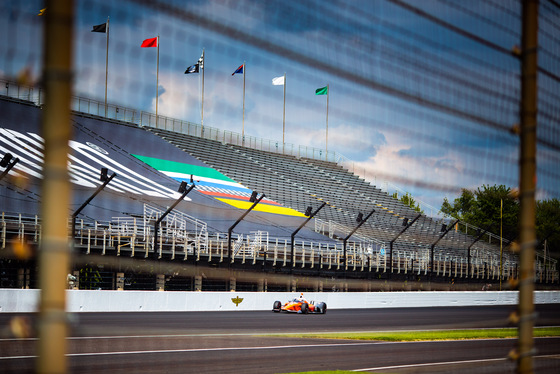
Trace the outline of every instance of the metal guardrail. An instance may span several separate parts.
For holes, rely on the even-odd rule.
[[[195,248],[204,251],[208,248],[208,236],[207,223],[180,211],[171,211],[164,219],[159,228],[159,233],[160,237],[166,237],[171,236],[176,243],[191,247],[191,251]],[[158,219],[164,212],[148,204],[144,204],[144,209],[143,226],[148,230]],[[160,248],[163,245],[160,243],[153,243],[152,247]]]
[[[488,231],[484,234],[488,239],[488,243],[493,244],[499,244],[501,240],[505,247],[511,241],[509,240],[501,237],[489,231]],[[462,221],[459,221],[458,225],[460,226],[464,226],[464,231],[467,235],[469,233],[469,229],[472,232],[477,233],[477,235],[483,231],[484,230],[478,227]]]
[[[327,233],[329,237],[333,238],[336,233],[341,234],[338,236],[343,236],[353,230],[341,224],[330,221],[325,221],[318,218],[314,218],[315,228],[315,232],[322,233]],[[352,237],[354,241],[359,241],[364,243],[367,248],[372,248],[372,250],[378,251],[387,247],[387,243],[381,240],[374,238],[367,237],[363,236],[358,233],[354,233]]]
[[[365,244],[356,242],[350,243],[347,249],[348,258],[345,262],[342,255],[342,246],[319,242],[295,240],[296,262],[291,264],[290,240],[269,238],[265,231],[241,238],[241,247],[231,261],[242,261],[251,260],[253,264],[263,261],[273,261],[274,266],[297,266],[303,268],[324,268],[342,270],[387,272],[390,267],[388,251],[373,251]],[[75,245],[83,250],[86,254],[97,253],[104,255],[111,251],[118,256],[147,257],[153,253],[153,234],[148,226],[144,225],[143,220],[128,217],[104,223],[80,221],[76,232]],[[474,251],[471,260],[470,274],[467,274],[468,267],[466,257],[459,254],[437,253],[431,265],[426,247],[425,251],[395,250],[392,265],[393,273],[400,273],[425,275],[432,271],[437,276],[478,279],[499,279],[500,271],[500,261],[498,255],[489,255],[481,251]],[[186,259],[195,256],[196,261],[201,261],[201,255],[209,262],[213,261],[222,262],[227,258],[227,234],[218,232],[209,237],[207,248],[201,246],[189,247],[181,244],[181,233],[171,230],[171,234],[162,238],[165,248],[162,252],[171,259],[180,258]],[[0,217],[0,248],[4,249],[15,243],[29,243],[38,245],[41,239],[41,224],[38,216],[30,216],[2,213]],[[554,282],[559,280],[559,272],[548,259],[537,256],[536,278],[545,282]],[[502,265],[502,279],[512,276],[517,277],[518,266],[516,262],[507,260]]]

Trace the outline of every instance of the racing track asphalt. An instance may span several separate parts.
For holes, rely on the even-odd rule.
[[[454,372],[500,373],[514,371],[514,363],[503,359],[515,344],[515,340],[496,340],[418,343],[398,343],[347,341],[258,336],[263,333],[296,332],[415,330],[428,329],[507,327],[507,315],[513,310],[514,306],[482,307],[329,310],[326,315],[298,315],[268,312],[82,313],[73,316],[73,328],[68,345],[70,372],[89,373],[97,372],[192,373],[279,373],[326,369],[352,369],[383,368],[382,372],[407,372],[412,369],[405,365],[413,365],[415,372],[449,372],[452,367]],[[33,368],[34,340],[1,339],[0,344],[0,372],[27,372]],[[537,372],[560,372],[560,339],[536,339],[539,358],[535,360]],[[537,325],[560,326],[560,305],[537,305],[538,318]],[[12,315],[0,313],[0,326],[4,327]]]

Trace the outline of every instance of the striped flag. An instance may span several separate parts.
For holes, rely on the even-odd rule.
[[[236,74],[236,73],[243,74],[243,71],[244,65],[240,65],[232,74],[232,76]]]

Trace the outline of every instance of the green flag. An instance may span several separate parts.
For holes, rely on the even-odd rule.
[[[318,95],[327,95],[328,93],[328,86],[327,86],[320,88],[316,89],[315,94]]]

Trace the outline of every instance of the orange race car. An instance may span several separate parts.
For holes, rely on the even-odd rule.
[[[327,306],[325,302],[308,301],[304,298],[302,293],[299,298],[295,298],[283,304],[279,301],[275,301],[273,305],[273,312],[278,313],[282,311],[286,312],[306,314],[308,313],[325,314],[327,309]]]

